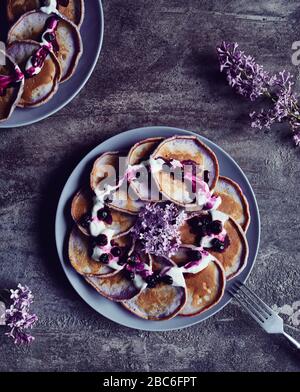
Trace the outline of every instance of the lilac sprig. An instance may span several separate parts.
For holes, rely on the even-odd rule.
[[[300,112],[297,97],[293,91],[294,84],[292,75],[284,70],[283,71],[271,76],[264,70],[263,66],[259,65],[252,56],[247,56],[244,52],[240,50],[237,43],[229,43],[223,42],[217,49],[221,72],[225,72],[229,84],[239,94],[253,101],[260,97],[265,97],[269,98],[272,105],[270,108],[255,112],[250,113],[250,117],[252,121],[251,126],[260,129],[270,129],[273,124],[287,121],[291,128],[294,142],[296,146],[300,146]]]
[[[9,308],[6,311],[6,324],[11,330],[5,334],[9,337],[12,338],[15,344],[19,345],[31,343],[35,338],[24,330],[32,328],[39,318],[34,314],[30,314],[29,310],[34,298],[31,292],[27,286],[23,287],[20,283],[16,290],[10,290],[10,299],[13,301]]]
[[[148,203],[142,209],[139,214],[138,218],[132,232],[135,240],[139,240],[142,246],[143,251],[151,254],[168,257],[177,252],[181,244],[180,234],[179,230],[186,218],[186,213],[173,203]]]

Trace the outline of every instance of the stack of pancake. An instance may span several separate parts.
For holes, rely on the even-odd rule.
[[[83,51],[80,29],[84,16],[84,0],[6,0],[1,6],[5,3],[7,31],[2,33],[6,35],[6,51],[0,49],[0,122],[8,119],[16,107],[25,108],[33,108],[44,104],[50,100],[58,90],[60,84],[70,79],[75,71]]]
[[[248,256],[248,243],[245,235],[250,222],[249,206],[240,186],[231,179],[219,175],[219,164],[214,152],[195,136],[175,136],[171,138],[154,138],[143,140],[126,152],[104,152],[94,163],[88,184],[75,195],[71,207],[71,213],[74,223],[70,236],[68,250],[70,262],[76,271],[103,296],[119,303],[137,316],[150,320],[165,320],[177,316],[194,316],[204,312],[217,304],[223,296],[226,282],[240,274],[246,265]],[[171,210],[177,211],[180,218],[174,218],[162,228],[160,216],[149,218],[149,210],[160,215]],[[165,247],[147,247],[147,237],[154,234],[157,224],[157,238],[151,238],[152,244],[156,242]],[[176,226],[173,239],[171,233],[172,225]],[[143,232],[137,233],[137,227],[143,227]]]

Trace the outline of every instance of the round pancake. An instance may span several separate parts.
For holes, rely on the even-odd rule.
[[[125,275],[124,271],[121,270],[115,274],[107,277],[86,276],[85,279],[103,296],[109,299],[117,302],[122,301],[130,300],[139,294],[143,289],[143,287],[138,288],[134,285],[133,281],[128,280]],[[151,260],[149,258],[147,254],[141,254],[141,259],[148,264],[151,264]],[[134,251],[132,248],[130,254]]]
[[[103,296],[113,301],[120,302],[120,301],[129,300],[136,296],[140,293],[140,289],[136,288],[133,283],[125,278],[122,270],[112,276],[104,278],[95,277],[85,277],[86,281],[90,284]]]
[[[159,191],[153,178],[146,170],[140,173],[139,171],[140,177],[129,180],[130,184],[139,197],[143,200],[148,201],[159,201]],[[148,160],[150,156],[158,146],[164,139],[163,137],[159,137],[155,138],[149,138],[139,142],[134,145],[131,149],[128,155],[128,164],[131,166],[138,165]]]
[[[7,120],[13,112],[23,93],[24,85],[24,78],[23,80],[6,89],[4,94],[0,96],[0,122]],[[10,57],[1,50],[0,51],[0,55],[3,60],[5,59],[5,65],[0,65],[0,75],[9,75],[13,73],[16,65],[11,57]]]
[[[91,256],[92,250],[92,246],[91,237],[86,236],[80,232],[77,227],[74,227],[70,235],[68,249],[69,258],[71,263],[73,267],[79,274],[87,276],[108,276],[116,274],[118,271],[108,267],[106,264],[94,260]],[[131,246],[131,242],[129,236],[124,236],[113,240],[119,246],[125,246],[130,250]]]
[[[37,10],[44,5],[42,0],[7,0],[7,18],[10,24],[14,23],[17,20],[24,14],[30,11]],[[79,26],[81,25],[84,17],[84,0],[69,0],[67,6],[61,5],[63,4],[58,4],[58,10],[63,16]]]
[[[226,250],[222,253],[216,252],[209,249],[209,253],[216,257],[224,267],[227,280],[229,280],[238,275],[245,267],[247,263],[249,250],[248,247],[248,243],[244,233],[241,227],[231,218],[225,222],[224,227],[230,240],[230,244]]]
[[[225,222],[224,227],[230,240],[230,244],[223,253],[213,251],[209,248],[206,250],[212,255],[222,264],[225,271],[226,276],[227,280],[228,280],[236,276],[243,270],[247,263],[248,255],[248,243],[244,232],[240,226],[231,217]],[[187,221],[182,226],[180,230],[181,232],[181,239],[183,244],[192,245],[198,246],[196,239],[196,235],[191,231]]]
[[[185,274],[185,279],[187,287],[187,302],[180,314],[182,316],[194,316],[204,312],[217,304],[223,296],[226,283],[225,273],[221,264],[216,260],[210,262],[206,268],[197,274]]]
[[[213,258],[205,269],[195,274],[189,273],[184,273],[187,289],[187,300],[185,305],[180,314],[182,316],[195,316],[206,311],[218,303],[221,299],[224,293],[226,282],[225,272],[223,267],[217,259]],[[190,246],[185,248],[181,248],[177,255],[173,255],[172,259],[176,264],[183,265],[189,262],[188,256],[188,252],[195,247]]]
[[[61,75],[60,65],[57,59],[53,53],[49,53],[39,74],[29,78],[25,78],[24,90],[21,98],[18,103],[18,107],[37,107],[49,101],[53,96],[57,92]],[[42,46],[34,41],[15,41],[8,47],[7,51],[8,53],[20,67],[23,73],[25,71],[25,67],[28,59]]]
[[[219,167],[217,159],[212,150],[210,149],[196,137],[190,136],[174,136],[174,137],[167,139],[161,143],[152,155],[152,159],[162,158],[166,160],[174,159],[180,161],[192,161],[196,163],[198,168],[201,169],[201,174],[202,176],[205,170],[209,171],[209,180],[208,184],[210,189],[213,190],[217,182],[219,174]],[[187,187],[181,179],[174,178],[166,171],[153,172],[154,178],[161,193],[168,199],[182,206],[190,208],[198,208],[189,200],[190,196],[190,192]]]
[[[91,191],[87,189],[82,189],[74,196],[71,207],[71,214],[73,219],[79,228],[85,235],[89,236],[90,232],[81,224],[83,218],[86,214],[91,212],[93,204],[93,195]],[[128,233],[133,226],[136,220],[136,216],[120,211],[109,209],[112,217],[112,224],[106,226],[111,229],[116,231],[115,238]]]
[[[92,169],[90,180],[91,187],[94,192],[100,184],[105,187],[107,185],[116,186],[118,181],[119,173],[119,158],[122,159],[119,152],[108,152],[101,155],[95,162]],[[118,189],[111,192],[110,201],[107,203],[111,208],[131,214],[137,214],[143,206],[144,204],[138,197],[134,191],[128,187],[128,183],[126,179],[121,187]],[[126,165],[126,160],[124,157],[122,164]],[[121,175],[125,175],[125,169],[121,174]]]
[[[161,282],[154,288],[147,288],[140,293],[139,295],[128,301],[121,302],[124,307],[137,316],[148,320],[159,321],[170,319],[176,316],[183,308],[186,302],[186,288],[173,286]],[[152,265],[153,271],[158,271],[165,267],[166,263],[162,263],[162,259],[155,258]],[[169,261],[167,265],[173,265]]]
[[[215,195],[220,196],[222,200],[222,202],[218,209],[223,212],[232,217],[243,229],[246,233],[250,223],[250,213],[249,206],[248,202],[241,189],[239,185],[231,179],[223,176],[220,176],[215,189]]]
[[[62,73],[61,78],[61,82],[68,80],[74,73],[82,53],[82,40],[78,29],[76,25],[66,19],[61,18],[57,26],[56,37],[60,50],[55,54],[60,64]],[[50,16],[47,14],[40,11],[32,11],[23,15],[9,30],[7,40],[9,44],[17,40],[33,40],[39,42],[44,31],[46,22]]]
[[[39,9],[41,5],[41,0],[7,0],[6,2],[7,18],[8,22],[11,24],[18,20],[22,15],[30,11]]]

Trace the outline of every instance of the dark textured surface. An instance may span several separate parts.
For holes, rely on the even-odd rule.
[[[90,149],[108,137],[128,129],[146,125],[171,125],[197,131],[223,147],[241,165],[256,192],[262,220],[262,239],[258,259],[249,283],[270,305],[291,305],[300,298],[299,284],[299,150],[294,149],[284,125],[277,127],[268,135],[251,129],[247,115],[256,106],[234,95],[219,73],[215,55],[215,46],[223,39],[238,41],[243,48],[271,70],[287,69],[298,75],[298,69],[291,64],[291,44],[300,37],[299,17],[300,10],[299,1],[275,0],[271,1],[129,0],[106,0],[104,6],[106,24],[103,50],[95,72],[86,87],[74,101],[56,115],[38,124],[21,129],[1,130],[0,159],[0,286],[12,287],[21,282],[29,285],[35,293],[35,310],[41,320],[35,330],[36,342],[27,349],[16,349],[2,333],[0,337],[1,355],[0,370],[20,371],[61,370],[69,371],[106,370],[122,370],[261,371],[300,371],[299,360],[282,341],[267,335],[234,303],[205,323],[182,331],[162,333],[146,333],[127,329],[112,323],[91,310],[75,293],[67,281],[59,265],[53,241],[53,219],[59,193],[73,167]],[[292,334],[300,338],[300,315],[294,314]]]

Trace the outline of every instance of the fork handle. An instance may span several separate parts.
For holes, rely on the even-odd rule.
[[[300,347],[300,343],[287,333],[284,331],[283,330],[283,334],[287,340],[289,340],[299,351]]]

